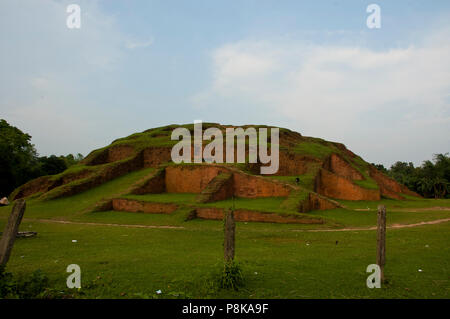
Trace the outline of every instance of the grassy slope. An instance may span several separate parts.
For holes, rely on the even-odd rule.
[[[69,197],[47,201],[33,200],[27,200],[27,217],[47,218],[58,217],[69,218],[73,215],[91,207],[97,202],[104,198],[110,197],[120,193],[128,189],[135,182],[151,173],[154,170],[150,168],[133,172],[124,176],[115,179],[85,192]],[[8,207],[0,207],[0,215],[6,214],[11,209]]]

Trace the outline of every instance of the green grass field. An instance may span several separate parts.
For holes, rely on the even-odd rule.
[[[411,224],[450,218],[450,211],[438,207],[450,207],[450,200],[412,200],[404,201],[384,200],[377,202],[341,202],[346,208],[324,211],[316,211],[306,214],[324,219],[326,223],[319,225],[252,223],[236,223],[236,260],[241,264],[246,285],[238,291],[222,290],[211,286],[211,277],[220,267],[223,256],[223,226],[221,221],[199,220],[184,221],[185,213],[182,209],[168,215],[108,211],[104,212],[89,212],[94,202],[122,195],[131,187],[133,182],[150,174],[152,170],[142,170],[116,179],[94,189],[71,197],[44,202],[33,200],[27,201],[27,208],[20,230],[38,231],[37,238],[17,238],[7,270],[18,275],[30,274],[38,268],[46,273],[56,291],[66,291],[66,267],[70,264],[80,264],[82,275],[82,288],[76,296],[84,298],[450,298],[450,222],[406,228],[387,228],[387,261],[385,271],[388,282],[380,289],[367,289],[366,284],[366,266],[375,263],[376,231],[365,229],[376,225],[376,207],[380,204],[387,205],[387,227],[397,224]],[[277,211],[282,201],[279,197],[254,201],[242,199],[235,200],[235,206]],[[174,196],[160,195],[145,195],[138,197],[160,202],[173,201]],[[12,207],[0,207],[0,229],[4,227]],[[195,194],[176,194],[178,203],[191,203],[195,198]],[[232,200],[212,204],[222,207],[231,206]],[[142,226],[174,226],[177,228],[142,228]],[[325,231],[314,232],[310,230],[335,230],[351,228],[346,231]],[[163,293],[156,296],[155,291],[160,289]]]

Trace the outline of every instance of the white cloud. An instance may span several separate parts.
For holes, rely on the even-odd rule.
[[[269,112],[282,123],[289,123],[290,127],[306,135],[318,136],[343,142],[352,149],[372,161],[382,161],[389,165],[394,159],[407,160],[400,151],[401,147],[393,142],[395,134],[403,136],[402,142],[416,150],[412,160],[417,163],[433,154],[427,152],[449,152],[450,138],[450,57],[449,29],[431,35],[426,42],[408,47],[383,50],[374,50],[358,46],[308,45],[287,41],[283,43],[267,41],[262,42],[244,41],[229,43],[216,49],[212,54],[213,72],[213,81],[210,87],[194,96],[192,100],[196,106],[213,105],[232,108],[234,102],[247,101],[249,108],[258,107],[260,111],[254,113],[253,123],[259,120],[262,112]],[[385,154],[375,153],[372,147],[374,143],[384,146]],[[219,105],[225,96],[227,105]],[[432,144],[436,149],[430,150]]]
[[[228,78],[232,79],[238,77],[260,76],[267,74],[276,67],[277,60],[272,52],[267,52],[261,51],[267,46],[263,43],[239,43],[232,45],[227,45],[221,48],[214,53],[215,69],[215,75],[217,82],[220,82],[228,79]],[[223,84],[227,84],[226,80]]]
[[[150,39],[146,41],[134,40],[131,39],[126,42],[125,46],[127,49],[131,49],[142,48],[148,47],[152,45],[154,41],[153,39]]]

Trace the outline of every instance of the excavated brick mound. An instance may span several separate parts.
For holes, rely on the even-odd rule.
[[[165,187],[168,193],[201,193],[213,179],[221,173],[232,173],[233,179],[233,183],[226,184],[224,187],[232,187],[232,191],[229,192],[230,195],[246,198],[271,197],[287,197],[292,189],[290,185],[269,180],[259,176],[250,175],[239,171],[213,164],[203,164],[201,165],[186,165],[170,166],[165,169]]]
[[[341,176],[337,174],[324,169],[321,169],[318,174],[315,181],[315,191],[325,196],[338,199],[349,200],[380,200],[380,194],[381,194],[379,189],[368,189],[357,185],[350,179]]]
[[[131,192],[136,195],[151,193],[197,193],[199,202],[206,203],[226,199],[232,196],[248,198],[273,197],[285,197],[295,204],[297,212],[306,212],[319,209],[332,209],[340,205],[332,199],[353,200],[378,200],[382,197],[397,199],[404,199],[404,195],[420,196],[385,175],[353,153],[342,144],[304,136],[299,133],[280,128],[279,169],[276,174],[289,182],[277,182],[269,177],[260,175],[261,163],[231,164],[204,164],[174,165],[171,161],[171,149],[178,141],[171,141],[171,132],[178,127],[186,127],[193,134],[193,124],[188,125],[173,125],[152,129],[116,140],[107,147],[91,152],[83,162],[56,176],[44,176],[26,183],[14,191],[10,197],[15,199],[33,196],[43,200],[48,200],[77,194],[134,171],[149,167],[158,168],[157,173]],[[129,209],[152,210],[146,206],[136,208],[137,203],[124,203],[116,201],[116,207],[122,208],[129,204]],[[204,123],[203,128],[218,127],[223,133],[228,126],[212,123]],[[297,202],[293,194],[295,189],[302,189],[305,195]],[[298,185],[294,182],[297,177],[301,181]],[[253,126],[257,130],[263,126]],[[204,147],[210,141],[204,141]],[[154,208],[157,212],[162,209]]]
[[[198,193],[196,203],[209,203],[236,197],[255,199],[259,198],[276,197],[289,198],[298,192],[300,188],[289,184],[248,174],[234,168],[208,164],[200,164],[198,165],[187,165],[169,166],[159,170],[147,180],[133,189],[131,193],[136,195],[163,193]],[[283,223],[322,223],[321,219],[295,215],[282,215],[263,211],[244,209],[235,209],[237,221],[249,221]],[[133,212],[156,213],[161,212],[161,207],[167,207],[164,203],[142,202],[131,199],[123,198],[112,200],[112,206],[114,210]],[[304,213],[312,210],[333,209],[339,207],[339,204],[313,192],[309,192],[304,200],[298,199],[294,209],[299,213]],[[225,211],[221,208],[191,206],[194,210],[194,214],[189,218],[216,219],[222,219]],[[176,209],[171,206],[170,212]],[[297,198],[293,197],[294,204]]]

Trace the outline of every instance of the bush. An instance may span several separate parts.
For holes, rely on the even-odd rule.
[[[5,267],[4,266],[0,266],[0,298],[4,298],[12,293],[14,287],[12,274],[5,271]]]
[[[5,267],[4,266],[0,268],[0,298],[16,298],[25,299],[40,298],[48,286],[49,281],[47,276],[43,274],[41,270],[37,270],[29,277],[25,276],[15,279],[12,274],[5,271]]]
[[[48,286],[49,281],[47,275],[43,274],[41,270],[37,270],[33,272],[30,278],[25,277],[19,278],[16,282],[16,291],[18,298],[25,299],[29,299],[33,298],[40,297],[40,295]]]
[[[241,267],[238,262],[232,261],[224,263],[223,270],[220,275],[218,279],[218,286],[223,289],[230,289],[237,290],[243,286],[244,282]]]

